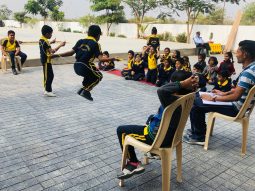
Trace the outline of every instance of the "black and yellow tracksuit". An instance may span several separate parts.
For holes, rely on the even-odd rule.
[[[157,86],[159,87],[168,83],[169,83],[171,78],[172,74],[175,70],[174,68],[170,66],[167,68],[163,65],[159,65],[158,68],[158,76],[157,80],[156,85]]]
[[[40,54],[40,58],[43,68],[44,80],[43,84],[44,84],[45,91],[50,92],[52,92],[52,83],[54,78],[53,67],[52,69],[51,58],[51,53],[49,50],[51,47],[50,43],[46,37],[42,36],[39,41]]]
[[[130,75],[131,73],[130,74],[132,67],[132,66],[134,63],[134,58],[128,60],[127,68],[124,68],[121,72],[122,76],[125,77]]]
[[[154,34],[153,34],[149,36],[148,39],[147,44],[148,46],[152,46],[155,50],[156,52],[157,50],[157,48],[160,47],[160,40],[158,36]]]
[[[75,59],[76,57],[76,61],[74,64],[74,70],[77,75],[84,77],[82,84],[83,84],[83,89],[87,91],[91,91],[102,79],[103,77],[102,73],[98,70],[93,62],[95,58],[99,56],[101,54],[101,50],[100,46],[94,37],[90,36],[88,36],[88,37],[84,39],[80,39],[73,48],[76,54]]]

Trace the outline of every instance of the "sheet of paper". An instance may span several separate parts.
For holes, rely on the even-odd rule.
[[[202,100],[203,102],[203,104],[212,105],[218,105],[231,106],[232,104],[232,102],[223,102],[219,101],[213,102],[215,101],[210,101]],[[210,94],[209,95],[213,96],[216,94],[209,92],[199,92],[200,95],[206,94]]]

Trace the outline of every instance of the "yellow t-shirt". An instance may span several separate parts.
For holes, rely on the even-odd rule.
[[[9,39],[10,38],[6,38],[5,40],[4,38],[2,45],[5,51],[9,52],[16,51],[16,48],[19,47],[20,47],[18,41],[14,39],[14,41],[12,44]]]
[[[150,53],[148,56],[148,69],[152,70],[157,68],[157,61],[155,53],[151,55]]]

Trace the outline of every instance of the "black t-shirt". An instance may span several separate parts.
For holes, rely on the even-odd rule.
[[[101,50],[100,46],[95,40],[90,38],[85,38],[87,39],[80,39],[73,48],[74,52],[75,50],[76,55],[75,57],[77,62],[81,62],[86,63],[93,62],[93,60],[101,54]]]
[[[39,41],[40,55],[41,63],[43,64],[47,63],[51,63],[51,55],[49,51],[49,50],[51,47],[49,42],[47,42],[49,41],[42,38]]]

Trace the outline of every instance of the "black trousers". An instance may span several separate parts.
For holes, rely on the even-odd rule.
[[[83,84],[83,89],[89,91],[90,91],[102,80],[103,76],[101,72],[97,69],[94,63],[89,63],[75,62],[74,65],[74,70],[77,75],[84,77],[82,84]]]
[[[210,49],[210,47],[208,43],[203,43],[205,44],[198,44],[195,46],[199,49],[198,52],[199,53],[201,48],[205,48],[208,56]]]
[[[117,134],[122,151],[125,138],[126,135],[132,136],[134,138],[140,141],[150,145],[155,141],[151,139],[148,135],[145,130],[146,126],[144,125],[122,125],[117,128]],[[178,85],[172,84],[172,86],[171,84],[160,87],[157,91],[161,104],[164,108],[166,107],[179,98],[173,95],[172,94],[177,92],[179,89]],[[162,147],[171,147],[172,145],[173,138],[180,120],[180,115],[182,110],[179,106],[174,112],[167,132],[164,140],[161,146]],[[128,157],[131,162],[138,162],[138,160],[133,146],[128,146]]]
[[[153,70],[148,69],[148,71],[146,77],[147,82],[151,82],[151,83],[155,84],[157,79],[157,69],[153,69]]]
[[[11,60],[11,66],[13,70],[15,67],[15,52],[17,51],[10,51],[12,52],[8,52]],[[23,65],[26,60],[27,56],[26,54],[20,51],[17,56],[20,56],[21,60],[21,64]]]
[[[44,85],[45,91],[50,92],[52,92],[52,84],[54,77],[54,75],[52,65],[51,63],[45,63],[44,65],[43,63],[43,67],[44,81]]]

